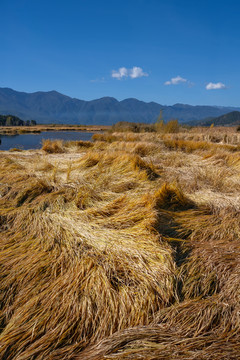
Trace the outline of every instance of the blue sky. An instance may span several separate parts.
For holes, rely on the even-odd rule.
[[[87,100],[108,96],[112,96],[120,100],[131,97],[146,101],[153,101],[169,105],[177,103],[231,106],[240,106],[240,28],[239,24],[240,2],[236,0],[221,1],[209,0],[196,1],[190,0],[53,0],[0,0],[1,27],[0,36],[0,87],[9,87],[19,91],[31,92],[56,90],[69,96]]]

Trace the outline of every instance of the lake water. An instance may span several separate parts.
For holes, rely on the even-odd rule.
[[[8,150],[12,148],[18,148],[26,150],[33,149],[40,149],[42,146],[42,141],[48,139],[54,140],[59,139],[66,141],[76,140],[80,140],[89,141],[94,133],[95,132],[90,132],[68,131],[46,131],[48,132],[43,132],[36,134],[20,134],[11,136],[7,135],[0,135],[1,142],[0,146],[0,150]]]

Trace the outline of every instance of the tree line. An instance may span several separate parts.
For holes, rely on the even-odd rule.
[[[35,120],[28,120],[24,121],[17,117],[12,115],[0,115],[0,126],[33,126],[37,124]]]

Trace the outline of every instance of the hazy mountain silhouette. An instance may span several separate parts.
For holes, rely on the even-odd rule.
[[[240,112],[238,111],[233,111],[226,114],[222,115],[221,116],[212,118],[212,117],[199,122],[199,124],[205,126],[209,126],[212,124],[216,125],[217,126],[226,125],[233,126],[240,125]]]
[[[152,102],[147,103],[133,98],[126,99],[121,102],[111,97],[105,97],[90,101],[81,100],[69,97],[55,91],[28,93],[15,91],[9,88],[0,88],[0,114],[6,115],[11,114],[19,117],[24,120],[29,120],[33,119],[40,123],[88,124],[95,124],[110,125],[119,121],[140,122],[150,123],[155,122],[159,114],[160,110],[163,110],[163,119],[167,121],[173,118],[177,119],[181,122],[197,121],[209,117],[215,117],[220,116],[234,110],[240,110],[240,108],[209,106],[195,106],[180,104],[176,104],[172,106],[167,106]]]

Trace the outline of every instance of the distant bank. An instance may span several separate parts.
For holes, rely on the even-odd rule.
[[[62,124],[57,125],[57,124],[53,125],[49,124],[51,125],[35,125],[29,126],[25,125],[21,126],[0,126],[0,136],[3,135],[9,135],[26,134],[31,133],[35,134],[43,132],[91,132],[95,133],[96,132],[109,130],[110,126],[91,125],[85,126],[87,125],[60,125]]]

